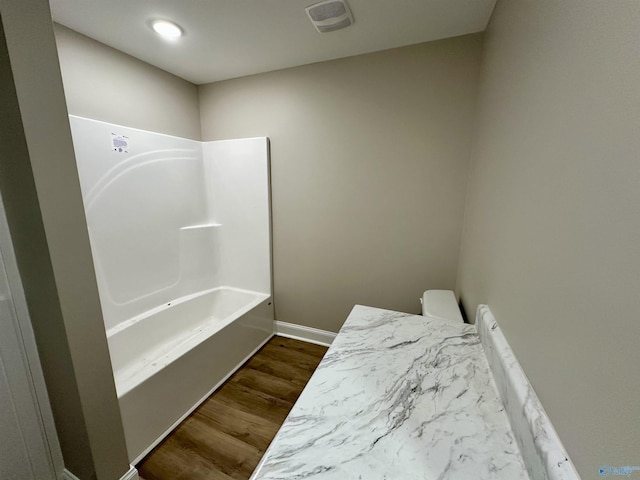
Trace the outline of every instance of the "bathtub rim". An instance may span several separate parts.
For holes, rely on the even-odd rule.
[[[204,325],[202,329],[173,346],[168,352],[153,359],[152,363],[145,365],[135,374],[124,379],[118,378],[117,371],[112,371],[118,400],[153,376],[214,335],[264,302],[272,300],[270,294],[232,287],[224,286],[219,286],[184,296],[136,316],[112,328],[107,331],[107,341],[116,334],[122,333],[128,328],[148,318],[202,296],[219,291],[233,291],[252,295],[253,299],[228,315],[213,322]]]
[[[268,298],[237,321],[228,325],[220,333],[212,336],[180,358],[166,369],[159,371],[157,375],[144,382],[119,400],[127,444],[129,459],[132,464],[136,464],[157,445],[215,391],[219,388],[274,335],[273,307]],[[206,360],[219,348],[227,349],[229,339],[243,339],[226,352],[231,355],[224,355],[224,365]],[[199,372],[195,376],[199,385],[196,389],[183,383],[184,379],[181,372],[189,376],[191,372]],[[144,418],[149,408],[153,408],[159,406],[150,417]],[[156,386],[164,385],[159,392],[154,387],[154,381]],[[203,368],[193,368],[200,364]],[[244,333],[238,337],[238,331]]]

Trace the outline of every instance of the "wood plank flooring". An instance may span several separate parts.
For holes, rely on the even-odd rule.
[[[148,455],[137,466],[140,476],[147,480],[245,480],[249,478],[298,397],[328,348],[281,337],[274,337]]]

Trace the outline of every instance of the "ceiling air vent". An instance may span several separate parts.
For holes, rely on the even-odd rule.
[[[341,29],[349,26],[355,22],[346,0],[327,0],[311,5],[305,9],[312,23],[319,32],[324,33]]]

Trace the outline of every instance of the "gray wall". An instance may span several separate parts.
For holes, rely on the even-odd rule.
[[[473,115],[483,36],[472,35],[199,86],[203,141],[264,135],[271,138],[274,245],[275,308],[278,320],[334,331],[339,329],[353,305],[359,303],[418,313],[419,297],[425,288],[454,288],[461,231]]]
[[[2,93],[0,104],[0,185],[19,267],[66,466],[81,479],[111,480],[119,478],[129,470],[124,437],[109,358],[68,122],[48,0],[24,0],[20,2],[0,0],[0,12],[4,39],[0,46],[0,89]]]
[[[200,126],[197,87],[182,79],[60,25],[55,25],[55,32],[69,113],[84,117],[146,130],[198,140],[200,139]]]
[[[640,465],[640,378],[638,374],[640,329],[640,142],[640,64],[638,60],[640,40],[640,3],[635,0],[604,1],[600,0],[499,0],[487,33],[479,99],[479,113],[467,207],[458,285],[466,310],[473,312],[478,303],[488,303],[541,399],[583,478],[597,478],[598,465]]]
[[[478,303],[488,303],[499,321],[584,478],[595,477],[598,464],[624,465],[633,463],[640,446],[640,419],[636,412],[640,385],[633,366],[640,360],[635,342],[640,332],[632,315],[640,309],[640,226],[637,213],[640,196],[638,166],[640,105],[637,88],[640,72],[637,60],[639,5],[635,0],[604,2],[600,0],[500,1],[489,27],[480,84],[479,109],[472,149],[470,142],[483,37],[474,35],[199,86],[201,135],[194,86],[62,27],[57,31],[70,111],[79,115],[197,139],[210,140],[265,135],[272,139],[272,163],[275,291],[277,319],[337,331],[354,302],[417,312],[419,293],[426,288],[452,288],[455,282],[467,313],[472,315]],[[163,83],[153,95],[128,89],[131,108],[123,112],[104,104],[114,83],[122,89],[133,88],[131,78]],[[470,150],[472,161],[459,266],[458,251]],[[159,107],[156,96],[174,95],[178,104]],[[117,72],[102,85],[103,69]]]
[[[35,334],[39,340],[39,353],[56,421],[60,443],[66,453],[68,468],[80,473],[91,473],[92,459],[70,353],[67,345],[62,317],[43,226],[16,95],[3,30],[0,36],[0,88],[3,93],[0,98],[0,191],[5,202],[8,221],[11,226],[12,240],[18,261],[23,285]]]

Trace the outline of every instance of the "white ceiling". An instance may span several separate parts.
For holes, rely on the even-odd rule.
[[[52,15],[57,22],[196,84],[200,84],[338,58],[482,31],[486,28],[496,0],[348,0],[355,19],[354,25],[339,31],[321,34],[316,31],[306,15],[304,8],[317,0],[51,0]],[[157,36],[148,25],[149,21],[157,18],[170,19],[182,26],[187,34],[176,42],[169,42]]]

